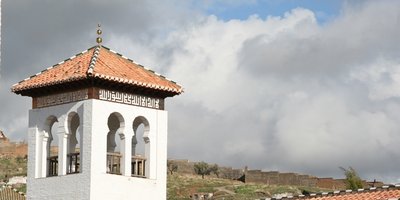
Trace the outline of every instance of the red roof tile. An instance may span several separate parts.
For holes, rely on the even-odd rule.
[[[140,87],[170,93],[173,95],[179,94],[183,92],[183,88],[174,82],[156,73],[109,49],[102,46],[95,46],[83,52],[49,68],[14,85],[11,90],[19,95],[25,91],[40,88],[51,86],[87,79],[96,78],[102,81],[114,82],[120,84]]]
[[[304,196],[304,195],[289,197],[279,198],[285,200],[291,199],[293,200],[297,199],[312,200],[392,200],[396,199],[396,200],[400,199],[400,186],[396,185],[397,186],[385,186],[378,188],[363,189],[356,191],[346,190],[348,191],[338,191],[326,193],[313,194]]]

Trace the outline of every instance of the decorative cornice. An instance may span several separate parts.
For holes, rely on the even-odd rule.
[[[100,52],[100,46],[97,46],[95,49],[89,65],[87,73],[88,76],[92,76],[93,74],[94,68]]]

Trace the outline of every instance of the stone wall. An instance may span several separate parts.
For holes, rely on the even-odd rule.
[[[346,188],[345,179],[321,178],[313,176],[294,173],[283,173],[276,171],[249,170],[245,169],[234,169],[230,167],[219,167],[219,178],[238,180],[242,181],[246,183],[259,183],[271,185],[289,185],[296,186],[315,187],[328,189],[335,190],[345,190]],[[188,174],[195,175],[194,166],[196,162],[192,162],[186,159],[180,160],[169,160],[169,162],[172,162],[178,166],[177,172],[183,174]],[[374,187],[378,187],[384,185],[382,182],[369,182],[363,181],[364,188]],[[217,177],[213,174],[210,174],[211,177]]]
[[[8,142],[10,141],[5,142],[1,141],[3,142],[0,142],[0,155],[7,156],[14,156],[25,157],[27,154],[27,150],[28,146],[27,143],[22,142]]]
[[[340,179],[326,178],[318,178],[317,184],[316,186],[320,188],[325,188],[335,190],[342,190],[346,189],[346,184],[344,179]]]
[[[272,171],[266,172],[259,170],[246,170],[244,177],[244,182],[249,183],[260,183],[272,185],[289,185],[298,186],[315,187],[328,189],[335,190],[345,190],[346,186],[345,179],[334,179],[330,177],[328,178],[320,178],[308,175],[303,175],[295,173],[281,173],[276,171]],[[363,188],[376,187],[383,186],[385,183],[377,181],[371,182],[363,181]]]
[[[219,178],[230,179],[235,180],[239,180],[244,174],[244,170],[242,169],[234,169],[231,167],[219,167],[220,175],[219,173]]]
[[[261,183],[271,185],[294,185],[299,186],[316,187],[318,178],[313,176],[296,174],[297,173],[282,173],[275,171],[270,171],[266,172],[259,170],[247,170],[245,173],[245,177],[244,182],[249,183],[249,182],[254,183]]]

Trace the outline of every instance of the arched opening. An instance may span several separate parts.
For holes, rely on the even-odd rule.
[[[149,171],[150,153],[150,146],[149,133],[150,127],[147,119],[141,116],[135,118],[133,122],[133,128],[134,134],[132,138],[132,158],[131,160],[132,165],[131,175],[137,177],[147,177],[147,172]]]
[[[46,173],[46,176],[57,176],[58,174],[58,150],[59,152],[58,146],[59,142],[57,132],[58,134],[58,127],[59,127],[57,118],[55,116],[52,116],[48,117],[45,123],[44,133],[43,138],[43,142],[44,152],[46,152],[46,166],[43,168],[47,169],[45,173]]]
[[[123,131],[124,125],[124,121],[122,115],[118,113],[114,112],[108,117],[108,125],[109,131],[107,135],[107,173],[116,174],[121,174],[121,168],[122,156],[121,151],[122,139],[124,136]]]
[[[81,164],[81,156],[80,154],[82,146],[81,143],[82,139],[82,135],[79,130],[80,123],[80,119],[79,115],[75,112],[73,112],[68,115],[68,127],[69,131],[67,147],[67,160],[66,164],[67,170],[67,174],[79,173],[80,172]]]

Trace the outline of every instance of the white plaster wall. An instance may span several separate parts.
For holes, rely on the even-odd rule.
[[[91,199],[96,200],[116,199],[121,200],[162,200],[166,199],[166,185],[161,184],[158,180],[139,178],[108,174],[98,174],[92,177],[92,188]]]
[[[43,108],[30,110],[29,113],[28,149],[28,169],[27,192],[27,199],[32,200],[65,200],[90,199],[90,146],[91,140],[90,133],[91,129],[87,124],[91,122],[91,116],[92,102],[89,100],[84,101]],[[41,169],[41,161],[37,155],[41,155],[41,140],[46,119],[50,116],[54,116],[58,118],[60,127],[59,126],[59,131],[68,130],[65,123],[67,116],[71,112],[77,112],[80,118],[80,130],[82,134],[81,151],[81,174],[61,175],[54,177],[44,177],[47,176],[41,173],[45,169]],[[59,137],[58,133],[53,133],[53,137]],[[60,152],[61,155],[67,152]]]
[[[58,176],[43,178],[32,179],[28,179],[28,188],[27,199],[30,200],[83,200],[90,199],[89,187],[90,185],[90,178],[89,174],[82,174],[74,174],[62,176]]]
[[[158,176],[157,178],[161,184],[162,183],[164,184],[161,186],[163,190],[160,191],[160,195],[161,194],[163,198],[161,199],[166,199],[167,195],[167,189],[166,191],[167,185],[166,186],[167,180],[167,150],[168,128],[168,115],[167,111],[163,112],[158,112],[157,118],[158,130],[158,146],[159,150],[157,152],[157,157],[162,159],[158,159],[158,161],[157,165],[159,166],[157,169],[157,174]]]
[[[122,200],[143,199],[155,200],[166,199],[166,170],[167,148],[167,111],[162,111],[153,109],[138,107],[115,103],[97,100],[93,100],[93,106],[92,147],[95,151],[92,155],[91,162],[91,169],[92,173],[91,182],[91,199],[118,199]],[[118,112],[124,119],[124,126],[122,131],[125,137],[125,144],[129,144],[126,151],[129,161],[131,154],[131,141],[133,134],[133,122],[136,117],[141,116],[145,117],[149,123],[150,129],[148,136],[150,140],[150,161],[145,165],[149,164],[151,170],[146,172],[148,178],[138,178],[130,176],[130,164],[129,167],[129,174],[121,175],[106,174],[106,168],[107,134],[109,130],[107,124],[108,117],[114,112]]]
[[[28,199],[37,200],[74,199],[91,199],[95,200],[110,199],[126,200],[139,199],[166,199],[166,175],[167,145],[167,112],[153,109],[138,107],[122,104],[90,99],[84,101],[38,109],[32,109],[29,113],[29,123],[28,182],[27,195]],[[81,151],[81,173],[54,177],[41,178],[40,160],[34,156],[40,154],[40,139],[44,123],[49,116],[53,115],[60,119],[66,119],[69,112],[74,112],[79,113],[81,134],[83,133]],[[148,136],[150,140],[150,158],[147,164],[150,165],[150,170],[146,172],[147,178],[136,178],[130,176],[130,172],[131,140],[134,133],[132,127],[134,119],[139,116],[144,116],[149,123],[150,129]],[[126,162],[128,166],[123,173],[123,175],[114,175],[106,173],[107,134],[109,130],[107,123],[109,115],[114,112],[118,112],[124,118],[124,127],[118,131],[124,136],[125,152],[128,157]],[[60,130],[67,130],[66,124],[61,123]]]

